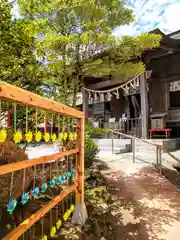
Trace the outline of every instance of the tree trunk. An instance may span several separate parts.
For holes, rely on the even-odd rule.
[[[75,108],[76,107],[77,95],[79,88],[79,77],[77,74],[77,76],[73,81],[73,94],[72,107]]]
[[[77,94],[79,90],[80,72],[81,73],[80,57],[80,46],[81,45],[77,44],[76,49],[76,76],[74,80],[73,78],[73,96],[72,107],[75,108],[77,99]]]

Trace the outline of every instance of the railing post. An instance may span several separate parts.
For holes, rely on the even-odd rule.
[[[76,202],[75,209],[73,214],[72,221],[73,224],[84,225],[87,219],[87,212],[84,200],[84,131],[85,133],[84,124],[84,118],[82,118],[77,120],[77,146],[79,149],[79,153],[77,154],[76,165],[76,180],[78,184],[78,187],[76,193]]]
[[[156,146],[156,169],[158,172],[159,164],[159,155],[158,146]]]
[[[159,171],[161,174],[162,170],[162,168],[161,170],[162,166],[162,150],[160,146],[159,147]]]
[[[135,138],[133,138],[132,141],[132,147],[133,159],[133,163],[135,163],[135,156],[136,158],[135,153],[136,150],[135,147],[136,149],[135,144]]]
[[[112,141],[112,155],[114,152],[114,133],[112,131],[111,135]]]
[[[161,173],[162,161],[162,150],[160,146],[156,146],[156,167],[158,172]]]

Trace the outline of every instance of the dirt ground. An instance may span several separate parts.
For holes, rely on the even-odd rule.
[[[150,166],[137,167],[131,164],[123,168],[119,167],[112,169],[105,164],[100,166],[102,171],[96,170],[86,183],[86,203],[89,217],[84,229],[75,229],[69,225],[62,229],[61,235],[58,239],[71,239],[94,240],[176,240],[180,239],[180,193],[176,189],[165,177],[160,175]]]
[[[150,167],[145,167],[135,172],[131,173],[116,171],[114,172],[110,171],[105,173],[107,189],[109,193],[114,197],[114,211],[111,211],[112,216],[111,221],[114,226],[114,239],[129,240],[165,240],[180,239],[180,194],[168,181],[168,180],[158,174]]]

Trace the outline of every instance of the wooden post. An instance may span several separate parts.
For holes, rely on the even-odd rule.
[[[77,167],[76,165],[77,172],[77,176],[78,188],[76,197],[76,201],[79,203],[83,204],[84,202],[84,118],[82,118],[77,120],[77,146],[79,146],[79,153],[77,155],[77,162],[76,160]]]
[[[87,93],[84,89],[83,87],[82,90],[82,106],[85,117],[85,119],[88,119],[88,98]]]
[[[11,109],[8,109],[7,114],[7,128],[9,132],[11,129]]]
[[[141,137],[144,138],[148,138],[148,99],[147,84],[146,73],[143,73],[140,77],[140,90],[141,106]]]
[[[164,84],[164,89],[165,95],[164,93],[165,97],[165,110],[167,113],[170,106],[169,91],[169,83],[164,80],[165,81]]]
[[[87,219],[87,212],[84,200],[84,118],[82,118],[77,120],[77,146],[81,147],[80,148],[80,150],[78,154],[77,153],[76,166],[76,177],[78,185],[78,187],[76,193],[76,200],[75,209],[72,218],[72,222],[73,224],[84,225]]]
[[[127,115],[128,118],[130,118],[130,105],[129,100],[127,95],[125,95],[125,111],[124,111]]]

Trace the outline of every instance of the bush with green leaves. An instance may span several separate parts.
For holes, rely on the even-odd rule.
[[[108,134],[109,133],[109,129],[104,128],[100,128],[94,127],[93,128],[92,121],[88,120],[87,122],[86,120],[86,132],[88,132],[89,136],[91,136],[93,138],[101,138]]]
[[[95,141],[94,141],[89,133],[90,126],[91,125],[87,122],[85,126],[85,168],[90,168],[92,164],[93,159],[94,159],[99,151],[99,148]]]

